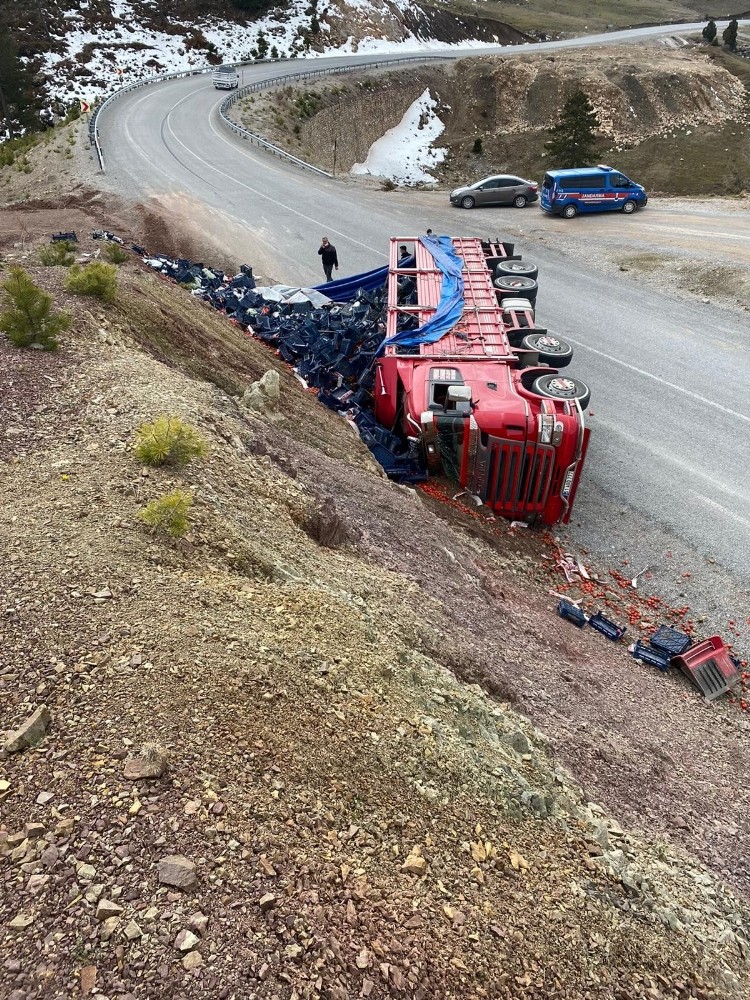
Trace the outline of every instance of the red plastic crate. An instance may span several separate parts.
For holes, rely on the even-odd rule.
[[[719,636],[713,636],[692,646],[683,653],[672,660],[699,689],[708,700],[712,700],[729,691],[739,680],[741,674],[731,658],[728,650]]]

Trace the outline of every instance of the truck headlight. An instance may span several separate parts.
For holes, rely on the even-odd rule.
[[[538,439],[540,443],[547,444],[552,443],[553,435],[555,427],[555,418],[553,414],[541,413],[539,416],[539,422]]]

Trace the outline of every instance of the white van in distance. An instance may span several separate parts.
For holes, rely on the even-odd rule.
[[[238,88],[240,80],[239,74],[234,66],[220,66],[212,73],[212,82],[215,89],[227,89],[229,90]]]

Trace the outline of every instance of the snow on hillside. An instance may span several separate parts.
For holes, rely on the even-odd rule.
[[[82,0],[80,9],[65,14],[68,27],[63,36],[56,36],[66,44],[63,53],[47,53],[43,58],[49,96],[68,103],[77,98],[95,100],[127,84],[155,75],[188,70],[206,65],[207,53],[199,49],[188,49],[185,36],[139,26],[136,9],[126,0],[112,0],[112,13],[118,24],[113,29],[91,28],[86,16],[86,0]],[[209,20],[191,25],[215,46],[222,61],[228,63],[251,61],[250,51],[255,48],[262,32],[270,49],[275,47],[280,58],[303,56],[307,58],[331,54],[356,52],[397,53],[439,48],[470,49],[487,43],[470,40],[452,44],[421,38],[403,28],[400,41],[366,34],[357,40],[351,34],[344,43],[323,45],[322,52],[304,48],[304,33],[310,29],[309,0],[292,0],[285,9],[272,10],[264,17],[246,26],[227,21]],[[367,0],[319,0],[318,13],[322,38],[331,33],[331,25],[348,16],[360,23],[364,15],[366,30],[374,30],[385,9],[392,8],[391,15],[408,4],[411,0],[390,0],[388,5]],[[80,75],[75,72],[78,65],[82,71]]]
[[[446,127],[436,113],[437,102],[433,99],[428,88],[410,105],[399,124],[387,132],[371,146],[365,161],[353,165],[350,172],[354,174],[368,174],[390,179],[399,184],[435,183],[435,178],[428,172],[443,161],[447,153],[445,148],[433,147],[433,143]]]

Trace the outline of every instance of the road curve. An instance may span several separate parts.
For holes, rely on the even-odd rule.
[[[718,629],[730,618],[745,620],[750,606],[750,355],[746,315],[718,307],[691,302],[640,285],[628,275],[606,276],[542,244],[532,250],[542,270],[537,321],[571,340],[577,348],[572,370],[593,385],[592,445],[571,531],[573,541],[612,566],[625,559],[638,568],[656,563],[655,585],[669,598],[684,595]],[[426,227],[456,235],[494,235],[504,225],[504,212],[457,212],[428,194],[378,191],[349,180],[326,179],[284,164],[242,143],[221,125],[217,111],[223,95],[213,90],[206,77],[191,77],[133,91],[112,104],[98,123],[108,163],[108,186],[168,217],[176,213],[207,239],[222,240],[233,261],[263,262],[257,269],[287,283],[311,284],[322,280],[316,250],[324,231],[338,247],[343,273],[355,273],[383,263],[389,236],[423,233]],[[701,29],[699,24],[642,29],[542,44],[542,49],[627,40]],[[245,67],[245,83],[301,70],[298,62]],[[451,56],[490,52],[511,55],[530,51],[528,46],[474,48]],[[346,56],[315,60],[315,65],[356,65],[374,58]],[[630,220],[616,216],[612,224],[627,225]]]

